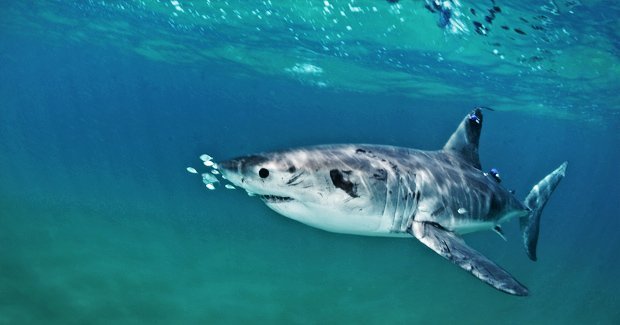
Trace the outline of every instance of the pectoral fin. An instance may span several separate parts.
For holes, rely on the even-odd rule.
[[[421,222],[413,222],[409,232],[421,242],[442,256],[478,278],[488,284],[499,290],[513,295],[524,296],[528,295],[528,289],[520,283],[507,272],[490,260],[478,252],[466,245],[464,241],[453,233],[444,229],[437,225]]]

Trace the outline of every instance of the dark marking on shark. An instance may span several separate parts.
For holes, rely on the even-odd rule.
[[[357,193],[357,184],[355,184],[349,180],[349,176],[351,173],[351,171],[343,171],[336,169],[331,169],[330,172],[330,177],[335,187],[341,189],[347,193],[347,194],[353,198],[360,197]]]
[[[301,182],[294,183],[297,179],[305,173],[303,171],[299,173],[290,178],[286,183],[286,185],[289,185],[294,186],[299,184]]]
[[[390,164],[390,166],[394,171],[395,172],[398,174],[399,173],[399,169],[398,165],[397,165],[394,163],[390,161],[386,161]]]
[[[379,168],[373,174],[373,178],[374,178],[380,181],[386,181],[388,175],[386,170],[381,168]]]

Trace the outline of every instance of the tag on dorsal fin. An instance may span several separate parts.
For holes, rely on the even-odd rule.
[[[496,225],[493,229],[493,231],[499,235],[504,241],[507,241],[507,239],[504,234],[503,229],[498,225]]]
[[[478,149],[483,119],[481,108],[477,108],[466,116],[444,146],[443,150],[452,152],[457,154],[477,168],[481,170],[481,166],[479,158]]]

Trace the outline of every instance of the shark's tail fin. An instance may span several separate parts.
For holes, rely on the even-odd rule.
[[[567,166],[567,162],[564,163],[536,184],[525,199],[524,204],[532,211],[527,215],[520,218],[520,227],[526,252],[530,259],[534,261],[537,259],[536,254],[536,250],[538,239],[540,218],[544,207],[554,190],[565,175],[565,171]]]

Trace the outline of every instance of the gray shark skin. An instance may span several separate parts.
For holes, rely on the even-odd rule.
[[[524,245],[530,259],[535,260],[541,211],[560,180],[564,177],[566,162],[538,183],[523,203],[501,186],[497,180],[482,171],[478,154],[478,146],[483,117],[480,109],[476,109],[464,118],[442,150],[426,151],[392,146],[361,144],[322,145],[246,156],[219,163],[225,179],[259,197],[274,211],[310,226],[337,233],[377,236],[414,237],[437,253],[498,290],[518,296],[528,295],[528,289],[502,268],[467,245],[459,235],[475,231],[492,230],[502,235],[500,224],[516,218],[520,220]]]

